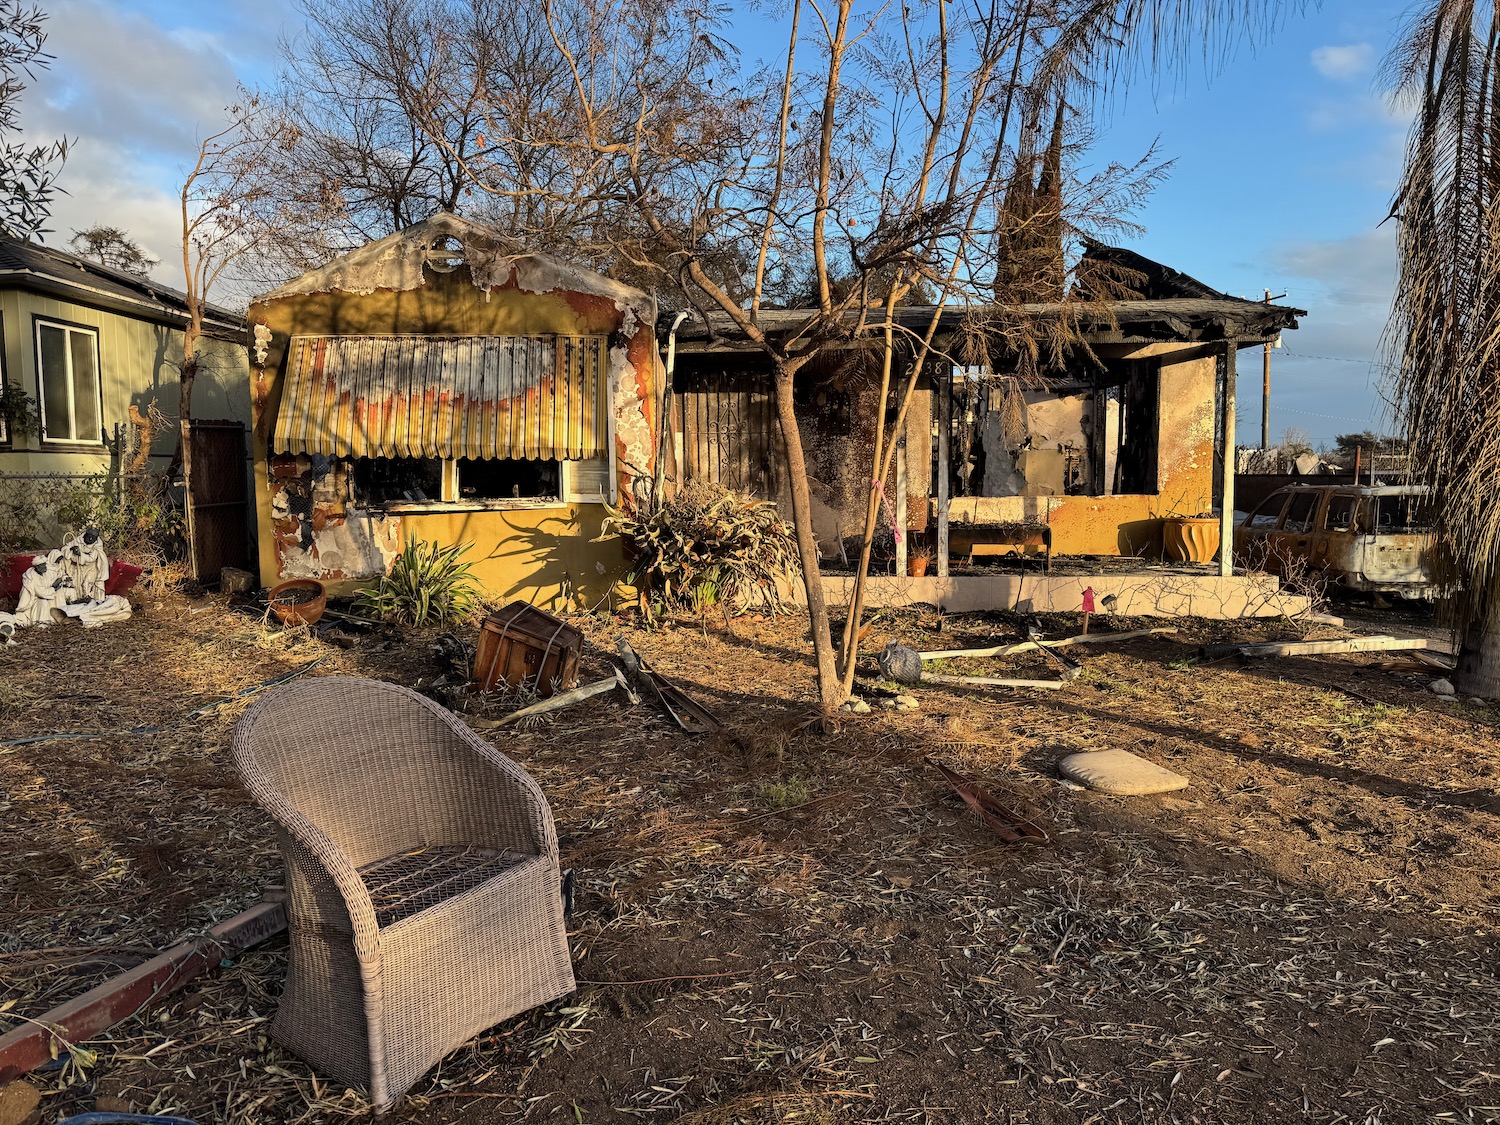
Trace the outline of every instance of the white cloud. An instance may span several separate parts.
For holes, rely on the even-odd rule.
[[[216,128],[238,88],[237,70],[254,63],[232,57],[222,30],[182,26],[169,27],[109,0],[55,0],[49,6],[47,51],[55,57],[49,69],[39,70],[22,98],[22,115],[26,136],[42,140],[65,136],[72,142],[52,215],[47,243],[64,247],[73,230],[100,224],[122,227],[163,263],[153,272],[159,281],[181,289],[180,235],[176,190],[202,136]],[[220,23],[232,13],[207,4],[193,16]],[[273,13],[280,7],[276,0],[267,0],[266,7]]]
[[[1323,77],[1336,81],[1350,81],[1362,78],[1372,73],[1375,59],[1375,49],[1369,42],[1347,45],[1325,45],[1312,50],[1310,58],[1314,67]]]

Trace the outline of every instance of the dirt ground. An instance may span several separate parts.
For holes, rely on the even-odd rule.
[[[1475,1122],[1500,1120],[1500,984],[1497,980],[1500,710],[1426,692],[1435,673],[1379,654],[1203,664],[1195,654],[1203,641],[1339,635],[1329,625],[1185,623],[1180,633],[1082,650],[1083,677],[1058,692],[919,688],[920,711],[849,715],[831,736],[807,726],[812,687],[801,619],[754,619],[653,629],[602,617],[578,619],[589,635],[585,680],[603,672],[617,632],[729,723],[728,735],[685,737],[652,707],[601,696],[527,730],[485,728],[497,707],[473,706],[471,722],[536,776],[554,807],[564,859],[579,879],[572,942],[579,992],[474,1039],[421,1082],[394,1117],[419,1122],[1067,1122]],[[213,597],[149,594],[134,621],[94,632],[46,630],[0,652],[0,742],[47,732],[145,731],[0,748],[0,1030],[46,1009],[158,948],[245,908],[280,873],[266,819],[240,791],[225,750],[243,699],[190,719],[185,713],[317,660],[307,675],[352,671],[446,693],[429,636],[278,634]],[[284,975],[285,941],[274,939],[30,1079],[42,1097],[32,1121],[95,1108],[175,1113],[204,1122],[327,1122],[366,1112],[364,1098],[321,1079],[264,1035]],[[1111,798],[1063,786],[1054,762],[1069,751],[1121,746],[1190,777],[1191,788],[1163,797]],[[907,612],[881,618],[868,641],[947,649],[1023,636],[1021,619]],[[923,759],[930,755],[971,776],[1050,832],[1046,847],[1008,848],[976,821]],[[1036,656],[950,662],[946,671],[1052,677],[1055,671]],[[1042,622],[1054,637],[1075,631],[1072,620]]]

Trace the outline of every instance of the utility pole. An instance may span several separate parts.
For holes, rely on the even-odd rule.
[[[1269,447],[1269,407],[1270,391],[1271,343],[1268,339],[1264,346],[1263,353],[1263,387],[1261,437],[1261,449],[1265,452]],[[1272,296],[1269,289],[1264,289],[1264,299],[1267,304],[1271,302]]]

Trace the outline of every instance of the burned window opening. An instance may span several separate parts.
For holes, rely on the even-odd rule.
[[[356,502],[371,508],[403,503],[437,502],[442,499],[443,462],[435,459],[397,458],[358,458],[353,461],[353,494]]]
[[[1158,491],[1159,365],[1154,361],[1133,361],[1114,365],[1086,379],[1070,378],[1024,383],[1018,375],[967,369],[954,377],[949,488],[954,497],[1105,496],[1119,494],[1154,494]]]
[[[493,459],[474,459],[462,458],[457,461],[457,498],[463,501],[522,499],[558,499],[561,495],[561,463],[556,460],[540,459],[532,460],[511,458]]]

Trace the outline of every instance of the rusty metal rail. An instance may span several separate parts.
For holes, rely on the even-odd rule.
[[[282,901],[268,899],[208,930],[201,938],[179,944],[140,965],[105,982],[0,1037],[0,1086],[37,1068],[68,1049],[130,1018],[220,963],[286,929],[287,921]]]

